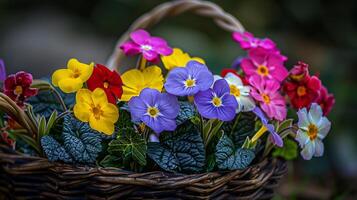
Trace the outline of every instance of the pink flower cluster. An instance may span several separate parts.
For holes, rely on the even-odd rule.
[[[241,33],[235,32],[233,35],[233,39],[240,44],[241,48],[248,52],[248,57],[241,60],[241,67],[247,79],[252,87],[251,96],[257,101],[264,112],[271,118],[281,121],[286,118],[287,110],[284,97],[280,93],[281,83],[285,80],[288,75],[288,70],[285,68],[284,63],[287,59],[285,56],[281,55],[275,44],[272,40],[255,38],[251,33],[247,32]]]
[[[251,95],[258,103],[262,110],[266,113],[269,118],[281,121],[286,118],[287,112],[286,100],[282,94],[283,91],[288,97],[293,108],[297,109],[306,108],[310,108],[312,103],[316,103],[320,105],[323,110],[324,115],[327,115],[331,110],[335,102],[334,96],[328,93],[327,89],[322,84],[320,80],[317,76],[310,76],[307,64],[300,62],[289,71],[285,68],[284,63],[288,58],[282,55],[274,42],[269,38],[262,39],[254,37],[251,33],[247,32],[242,33],[234,32],[233,39],[240,44],[241,48],[247,51],[248,56],[240,61],[240,65],[246,79],[252,87]]]

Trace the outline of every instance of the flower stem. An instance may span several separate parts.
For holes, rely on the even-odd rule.
[[[145,69],[147,64],[147,60],[142,56],[141,56],[138,61],[137,65],[137,69],[141,70],[141,71]]]
[[[54,93],[56,97],[60,103],[65,113],[67,110],[68,110],[66,105],[64,101],[63,100],[63,99],[57,90],[51,86],[51,89]]]
[[[256,142],[267,130],[267,129],[268,128],[263,125],[253,137],[251,140],[252,143]]]

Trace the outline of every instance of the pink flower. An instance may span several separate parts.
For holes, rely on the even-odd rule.
[[[279,93],[279,89],[280,87],[279,83],[273,80],[265,80],[258,76],[254,76],[249,79],[250,84],[254,87],[251,92],[251,96],[260,103],[260,106],[263,111],[271,118],[273,118],[277,120],[282,121],[286,118],[287,112],[287,110],[284,97]]]
[[[32,75],[23,71],[19,72],[8,76],[4,82],[4,93],[17,103],[20,107],[24,106],[24,102],[30,97],[36,95],[39,89],[31,88],[31,86],[33,79]]]
[[[248,55],[250,57],[242,59],[241,65],[242,69],[248,78],[254,76],[259,76],[265,80],[275,80],[281,83],[288,75],[288,71],[284,66],[284,62],[285,58],[283,56],[276,53],[259,47],[249,50]]]
[[[160,59],[159,55],[169,56],[168,55],[172,54],[173,50],[169,47],[167,43],[164,39],[157,37],[151,37],[149,33],[144,30],[140,29],[135,31],[130,34],[130,37],[132,41],[128,41],[121,45],[120,47],[124,52],[127,55],[131,56],[136,55],[142,53],[144,58],[149,61],[152,62],[156,62]]]
[[[263,39],[255,38],[252,33],[246,32],[241,33],[239,32],[234,32],[232,36],[233,36],[233,40],[237,42],[241,45],[241,48],[246,50],[249,49],[254,48],[261,47],[268,50],[274,50],[276,49],[276,45],[272,40],[267,38]]]

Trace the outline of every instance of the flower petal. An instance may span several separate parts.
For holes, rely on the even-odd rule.
[[[132,119],[132,121],[136,122],[140,121],[143,116],[144,116],[147,111],[147,105],[142,101],[140,97],[132,97],[128,103],[128,104]]]
[[[91,128],[98,131],[103,133],[107,135],[112,135],[114,132],[114,123],[111,121],[103,117],[96,119],[92,114],[90,117],[89,123]]]
[[[232,73],[227,73],[225,77],[224,78],[230,85],[241,86],[243,86],[243,83],[241,79],[236,75]]]
[[[143,87],[145,85],[144,76],[142,72],[140,70],[136,69],[131,69],[122,74],[121,79],[122,77],[123,84],[128,87],[134,89],[134,88],[137,89],[139,85],[141,87]],[[125,90],[124,93],[125,95]]]
[[[68,69],[69,69],[73,71],[79,71],[80,75],[79,77],[81,78],[83,82],[86,82],[91,76],[93,72],[94,67],[94,63],[86,64],[80,62],[76,59],[73,59],[73,58],[69,60],[67,64]]]
[[[119,112],[117,106],[113,104],[109,103],[107,104],[101,108],[103,112],[102,118],[103,117],[107,119],[105,120],[111,121],[113,123],[117,122],[119,117]]]
[[[299,129],[297,132],[295,139],[295,140],[299,142],[300,147],[303,148],[309,141],[310,143],[310,138],[306,132],[302,130]]]
[[[304,109],[300,109],[297,113],[299,121],[298,122],[298,127],[304,130],[307,130],[310,123],[309,120],[307,110],[306,108],[302,108]]]
[[[91,108],[89,104],[85,103],[76,103],[73,109],[75,117],[81,121],[84,122],[88,122],[90,118],[90,110]]]
[[[149,106],[156,106],[158,103],[161,96],[160,97],[161,93],[158,90],[154,89],[146,88],[142,90],[140,94],[140,97],[145,104]]]
[[[59,81],[61,81],[63,79],[72,78],[73,76],[73,71],[68,69],[61,69],[57,70],[53,73],[52,78],[52,84],[57,87],[58,87]]]
[[[331,123],[326,117],[322,117],[320,121],[317,125],[319,130],[318,132],[318,136],[320,139],[324,139],[327,135],[331,128]]]
[[[77,91],[83,87],[83,83],[81,78],[64,78],[66,79],[62,79],[58,82],[58,86],[63,92],[68,93],[72,93]]]
[[[217,118],[223,121],[229,121],[233,120],[236,114],[236,107],[226,106],[221,106],[216,109],[217,111]]]
[[[130,38],[136,43],[140,45],[145,44],[146,41],[151,37],[149,33],[146,31],[142,29],[139,29],[135,31],[130,33]]]
[[[311,160],[312,157],[315,153],[315,143],[313,142],[308,142],[305,146],[301,152],[301,156],[306,160]]]
[[[98,88],[93,91],[91,97],[92,95],[92,98],[94,105],[99,105],[103,106],[107,104],[108,104],[108,99],[105,92],[102,88]]]
[[[159,112],[162,113],[165,117],[166,118],[171,119],[175,119],[179,113],[180,107],[176,96],[167,93],[163,93],[160,98],[158,102],[157,101]]]
[[[121,49],[123,50],[125,55],[129,56],[133,56],[139,54],[141,51],[140,46],[137,44],[131,41],[128,41],[124,43],[120,46],[120,50]]]
[[[216,93],[218,97],[221,97],[225,95],[225,94],[229,94],[230,93],[230,89],[228,84],[226,80],[224,79],[219,79],[221,80],[217,80],[214,84],[213,89],[215,93]]]
[[[314,103],[312,103],[309,111],[309,114],[308,114],[310,122],[316,125],[317,125],[322,117],[323,113],[321,108],[318,104]]]
[[[161,69],[157,66],[155,65],[147,67],[143,71],[143,75],[144,79],[145,87],[150,87],[148,88],[156,89],[161,92],[163,87],[163,80],[164,80]]]

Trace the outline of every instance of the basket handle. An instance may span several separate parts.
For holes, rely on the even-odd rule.
[[[230,32],[243,32],[244,28],[238,20],[230,14],[226,12],[221,8],[217,5],[211,2],[198,0],[177,0],[175,1],[167,2],[160,5],[156,7],[149,12],[143,15],[134,22],[130,27],[121,37],[118,41],[116,45],[112,54],[107,62],[107,66],[111,69],[119,70],[119,66],[121,62],[124,57],[124,53],[117,47],[129,39],[130,33],[136,30],[141,28],[145,29],[149,28],[158,23],[162,20],[168,17],[176,16],[185,12],[189,11],[200,16],[208,17],[212,18],[217,25],[223,29]]]

